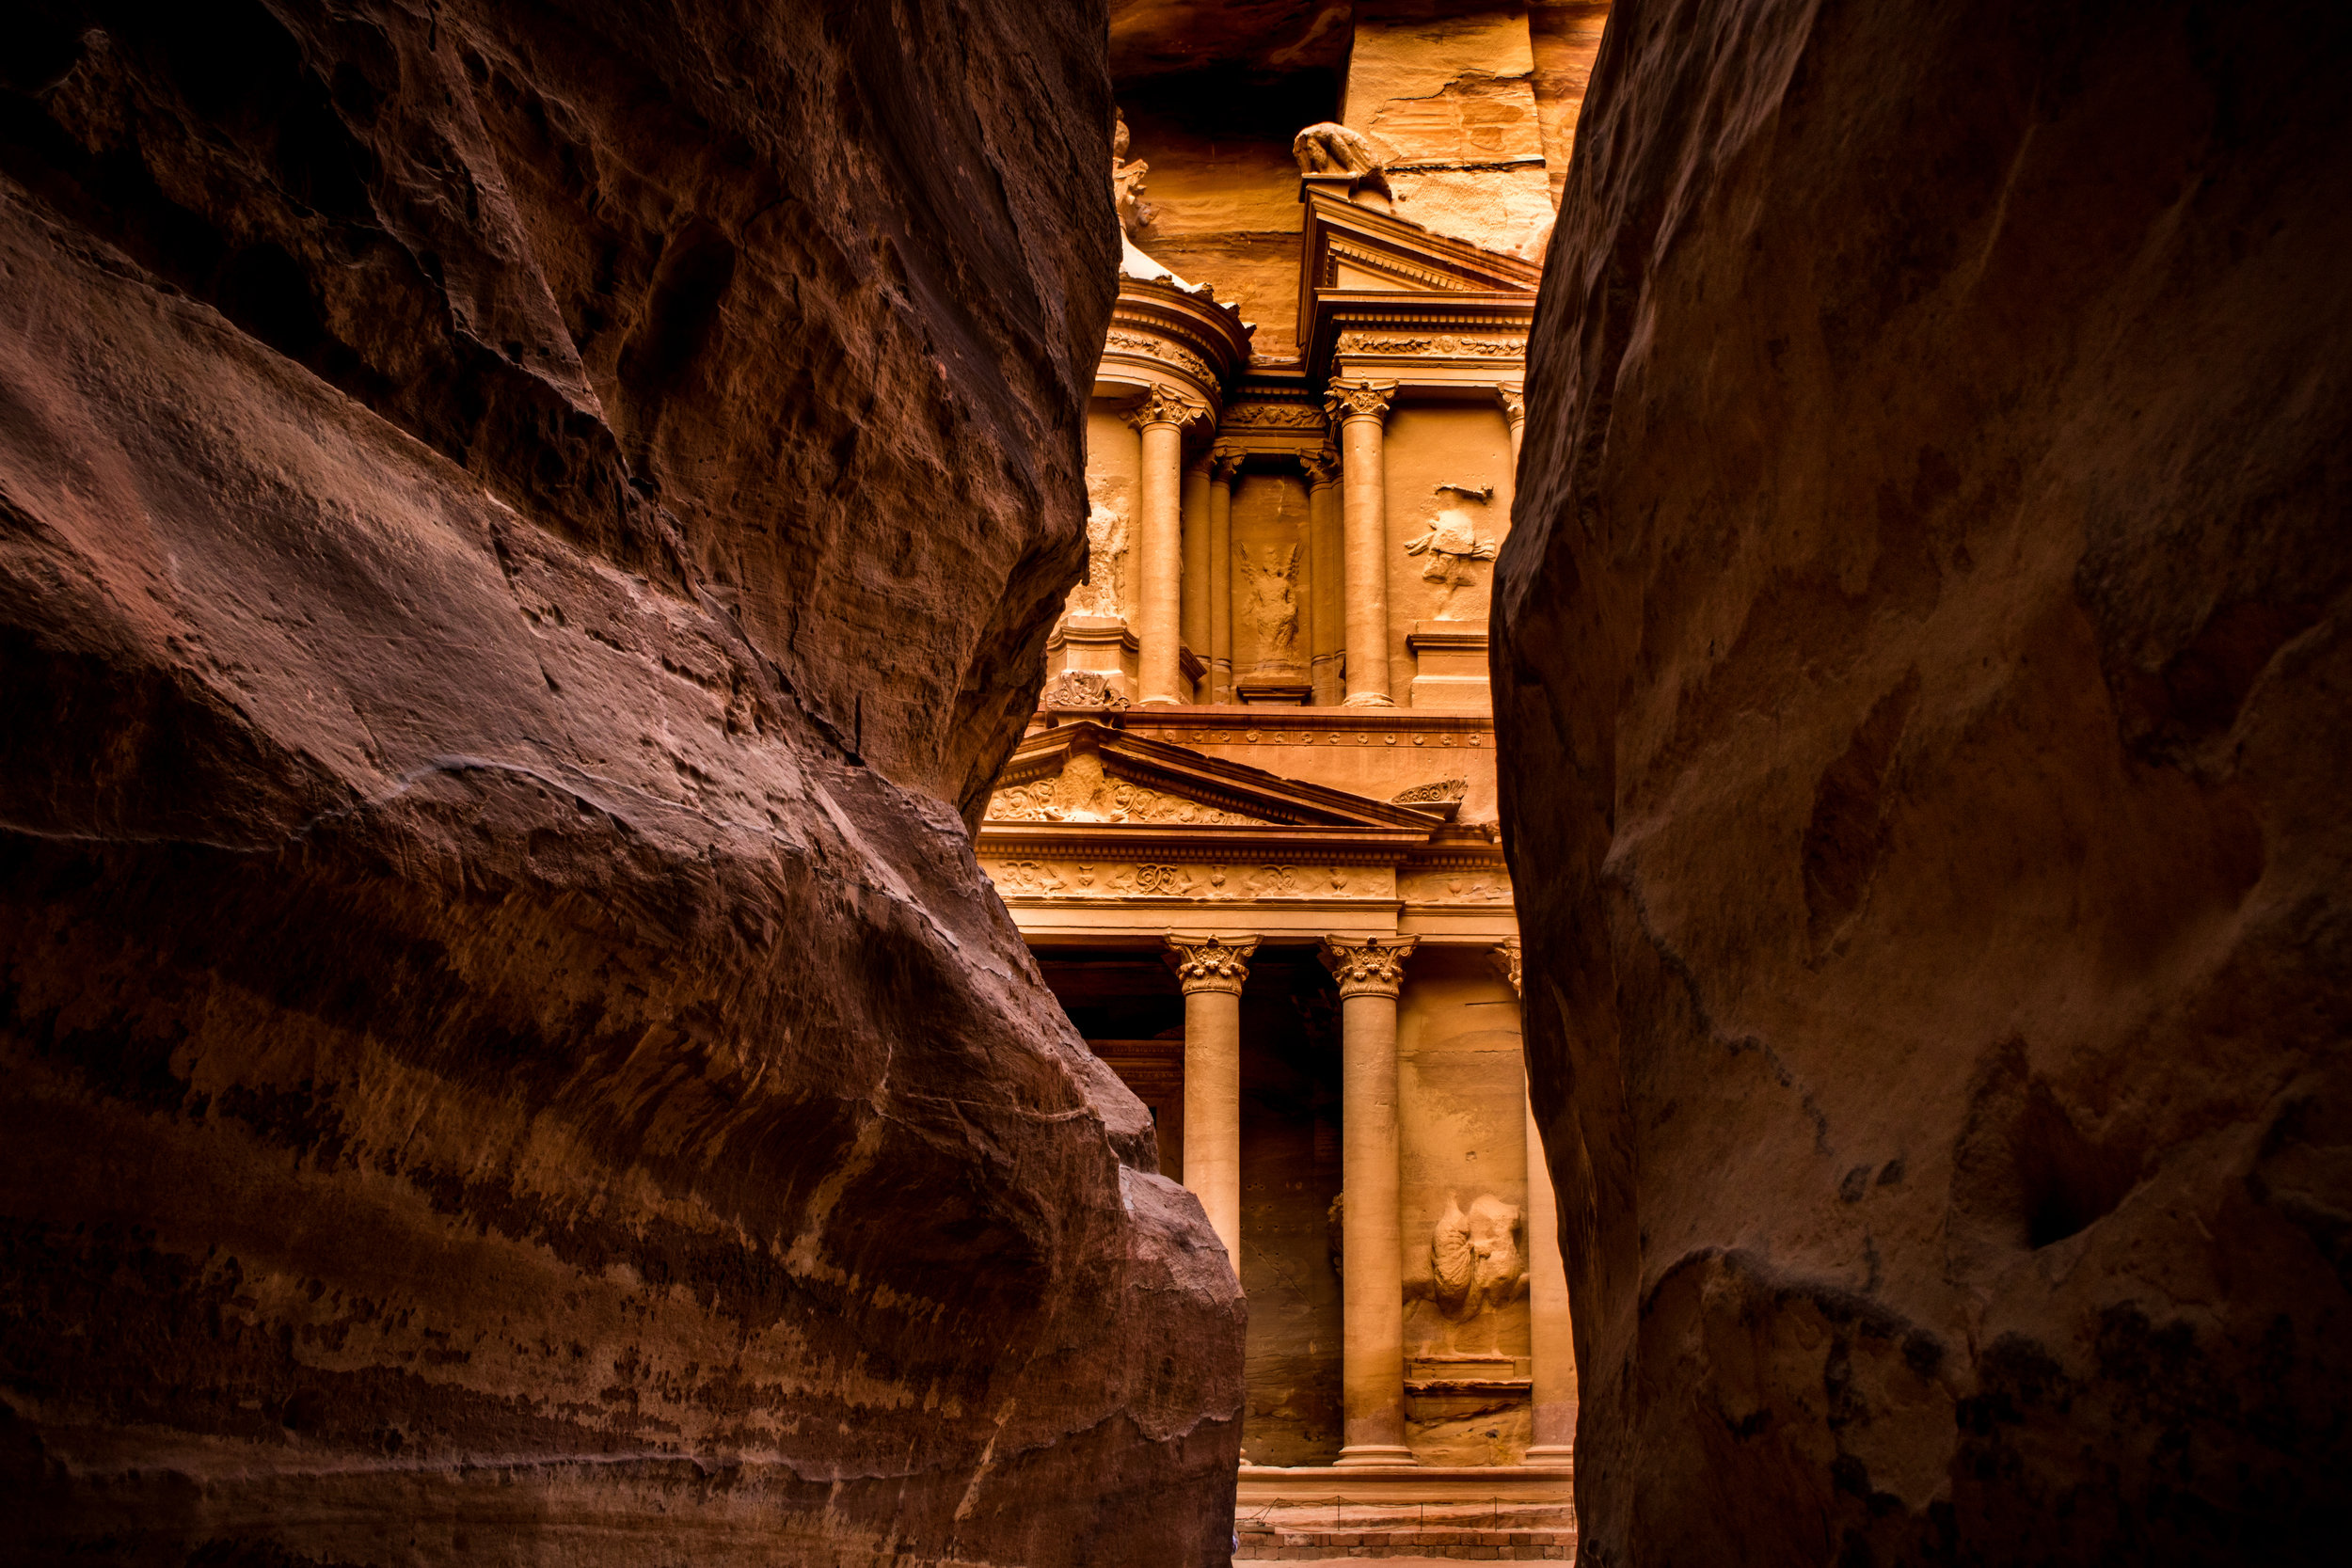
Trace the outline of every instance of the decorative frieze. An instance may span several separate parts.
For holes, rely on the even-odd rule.
[[[1106,334],[1106,347],[1157,360],[1181,371],[1206,385],[1213,385],[1218,378],[1204,359],[1185,349],[1162,338],[1139,332],[1114,329]]]
[[[1027,898],[1141,898],[1216,902],[1275,900],[1395,900],[1394,873],[1386,865],[1348,865],[1314,863],[1191,863],[1140,860],[1126,862],[983,858],[982,866],[1003,896]]]
[[[1221,991],[1238,995],[1245,987],[1248,973],[1248,962],[1258,945],[1257,937],[1185,939],[1170,936],[1165,939],[1168,950],[1165,956],[1184,992]]]
[[[1311,405],[1293,404],[1241,404],[1226,410],[1220,423],[1220,433],[1239,435],[1262,431],[1323,431],[1327,425],[1326,415],[1318,408]]]
[[[1367,332],[1343,332],[1336,341],[1339,355],[1372,355],[1434,357],[1518,359],[1525,357],[1525,339],[1511,337],[1474,337],[1457,334],[1416,335]]]
[[[1398,875],[1398,895],[1408,904],[1507,905],[1513,901],[1513,891],[1506,872],[1498,867],[1490,871],[1462,870],[1409,871]]]

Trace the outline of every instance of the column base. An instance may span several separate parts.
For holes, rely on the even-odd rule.
[[[1362,693],[1347,696],[1342,705],[1351,707],[1367,707],[1392,708],[1396,705],[1391,698],[1386,694]]]
[[[1522,1462],[1524,1465],[1541,1467],[1571,1467],[1573,1463],[1573,1447],[1566,1445],[1545,1445],[1527,1449]]]
[[[1416,1465],[1418,1462],[1410,1449],[1401,1445],[1351,1445],[1343,1448],[1333,1467],[1341,1467]]]

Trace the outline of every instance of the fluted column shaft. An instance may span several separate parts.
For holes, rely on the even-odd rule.
[[[1405,1442],[1401,1193],[1398,1108],[1397,1000],[1413,938],[1335,939],[1327,938],[1322,956],[1338,979],[1343,1017],[1343,1447],[1337,1465],[1347,1466],[1416,1463]]]
[[[1327,409],[1339,425],[1343,467],[1343,495],[1346,644],[1346,705],[1394,706],[1390,689],[1384,452],[1384,423],[1395,388],[1392,383],[1333,381],[1327,396]]]
[[[1232,565],[1231,510],[1233,485],[1241,467],[1238,455],[1219,451],[1212,454],[1211,482],[1208,498],[1210,596],[1207,660],[1210,690],[1206,700],[1215,704],[1233,701],[1232,633]]]
[[[1184,1082],[1184,1184],[1199,1197],[1211,1225],[1224,1245],[1238,1279],[1241,1187],[1240,1091],[1240,1002],[1256,937],[1184,939],[1168,937],[1168,959],[1176,971],[1184,998],[1185,1019]]]
[[[1344,695],[1341,673],[1344,645],[1343,555],[1340,529],[1340,466],[1336,452],[1327,450],[1300,455],[1309,489],[1308,557],[1311,571],[1309,598],[1313,610],[1310,642],[1311,700],[1317,705],[1338,705]]]
[[[1183,429],[1206,413],[1201,404],[1164,388],[1154,388],[1130,417],[1140,433],[1140,596],[1134,626],[1138,646],[1138,698],[1144,704],[1175,704],[1184,701],[1179,650],[1182,572],[1181,498]]]

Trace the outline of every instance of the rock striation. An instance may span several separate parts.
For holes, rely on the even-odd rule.
[[[1503,822],[1521,911],[1534,1093],[1559,1185],[1583,1391],[1578,1461],[1582,1551],[1597,1564],[2333,1560],[2352,1505],[2352,823],[2347,817],[2352,405],[2352,137],[2344,20],[2325,8],[1668,0],[1616,8],[1584,105],[1531,353],[1524,462],[1495,593]]]
[[[975,863],[967,832],[1033,704],[1044,639],[1085,548],[1080,419],[1116,286],[1102,6],[941,0],[903,8],[341,3],[148,8],[64,0],[13,10],[0,39],[0,1554],[12,1561],[1195,1564],[1226,1560],[1238,1437],[1243,1314],[1233,1276],[1195,1200],[1157,1174],[1148,1117],[1074,1037]]]

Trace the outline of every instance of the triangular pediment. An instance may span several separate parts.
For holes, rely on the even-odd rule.
[[[1092,721],[1067,721],[1028,737],[1017,748],[998,780],[983,816],[983,831],[1025,827],[1230,831],[1239,829],[1341,830],[1426,832],[1433,828],[1436,815],[1291,779],[1161,741],[1144,738]]]
[[[1322,192],[1310,195],[1302,257],[1308,291],[1502,293],[1533,293],[1540,284],[1541,265],[1477,246]]]
[[[1324,374],[1344,323],[1356,329],[1391,325],[1417,328],[1435,321],[1450,331],[1526,333],[1541,275],[1540,265],[1443,235],[1321,191],[1310,192],[1301,259],[1300,299],[1301,344],[1310,375]]]

